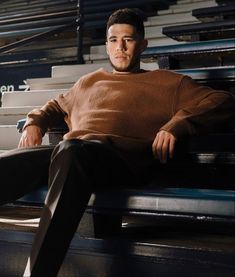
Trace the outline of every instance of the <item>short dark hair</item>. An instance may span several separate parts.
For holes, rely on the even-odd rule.
[[[126,8],[124,9],[119,9],[112,13],[108,20],[106,30],[106,35],[108,31],[108,30],[112,25],[117,24],[128,24],[134,26],[138,34],[140,34],[141,38],[144,38],[145,36],[145,32],[144,27],[143,18],[140,13],[140,12],[137,11],[137,9],[132,9]]]

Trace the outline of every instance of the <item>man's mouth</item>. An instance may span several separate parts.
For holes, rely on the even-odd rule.
[[[125,56],[115,56],[115,59],[127,59],[127,57]]]

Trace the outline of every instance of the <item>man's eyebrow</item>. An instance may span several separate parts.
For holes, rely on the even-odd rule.
[[[133,35],[126,35],[122,37],[125,38],[133,38],[134,40],[135,36]]]
[[[118,38],[116,37],[118,36],[112,36],[108,37],[108,39]]]
[[[130,38],[134,39],[136,37],[133,35],[125,35],[121,38]],[[116,38],[118,37],[114,35],[109,37],[107,38],[110,39]]]

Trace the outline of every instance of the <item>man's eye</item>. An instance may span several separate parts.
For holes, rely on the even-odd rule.
[[[111,39],[108,41],[112,42],[116,42],[116,39]]]
[[[132,42],[134,40],[131,38],[126,38],[125,41],[128,42]]]

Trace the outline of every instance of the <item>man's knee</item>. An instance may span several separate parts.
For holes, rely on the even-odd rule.
[[[71,158],[75,155],[77,155],[77,149],[79,149],[81,147],[82,143],[82,141],[78,139],[72,139],[68,140],[65,140],[60,142],[55,148],[52,155],[52,161],[51,159],[52,163],[54,159],[57,158],[61,157],[62,159],[66,159]]]
[[[52,158],[52,162],[55,158],[55,157],[59,158],[60,157],[64,160],[77,160],[77,159],[82,161],[89,160],[95,158],[96,154],[101,151],[103,150],[102,143],[94,141],[90,141],[78,139],[72,139],[68,140],[65,140],[59,143],[56,147],[53,153]]]

